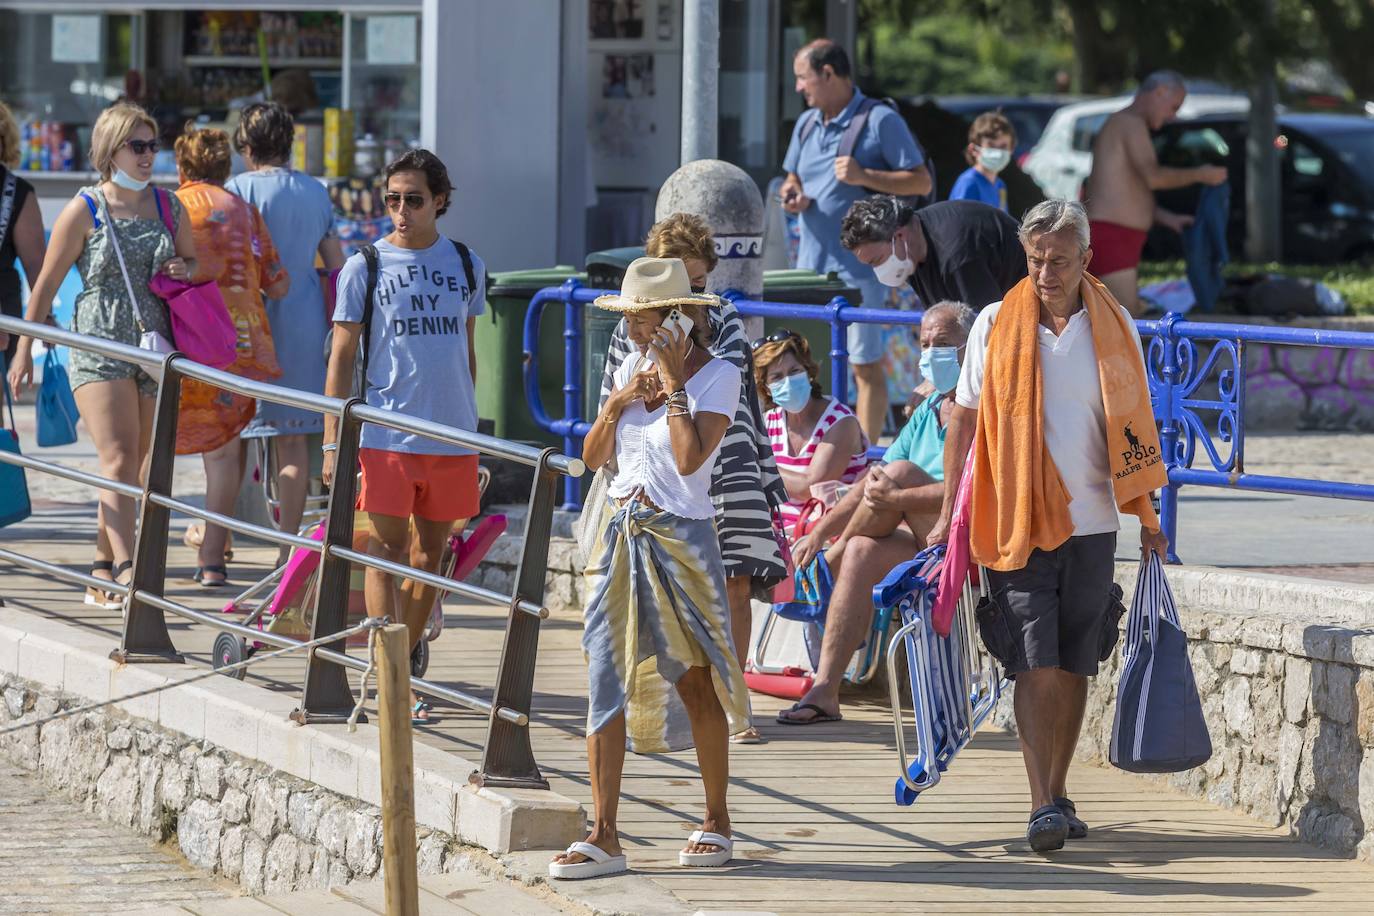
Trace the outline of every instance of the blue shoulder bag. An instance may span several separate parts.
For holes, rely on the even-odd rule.
[[[0,460],[0,528],[25,520],[32,513],[24,468]],[[0,451],[16,454],[20,454],[16,423],[14,419],[10,389],[6,378],[0,384],[3,384],[5,402],[10,417],[10,426],[7,430],[0,424]],[[4,416],[0,416],[1,424]]]
[[[36,400],[37,434],[37,444],[41,447],[53,447],[67,445],[77,441],[76,423],[80,417],[66,370],[57,358],[55,348],[49,348],[44,361],[42,381]]]

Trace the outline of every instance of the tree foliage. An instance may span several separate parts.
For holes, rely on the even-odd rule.
[[[1368,64],[1369,49],[1374,46],[1374,4],[1367,0],[859,0],[859,72],[884,91],[894,94],[1051,91],[1056,70],[1070,70],[1076,92],[1114,93],[1127,89],[1151,70],[1167,68],[1240,86],[1253,82],[1256,65],[1271,57],[1280,64],[1326,58],[1360,98],[1374,98],[1374,68]]]

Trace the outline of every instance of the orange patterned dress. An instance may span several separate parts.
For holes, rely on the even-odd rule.
[[[198,264],[197,277],[214,277],[238,331],[238,357],[226,371],[254,380],[265,381],[281,376],[261,291],[286,275],[261,213],[252,205],[218,185],[205,182],[187,182],[176,193],[192,222]],[[255,415],[255,401],[187,378],[182,384],[176,454],[193,454],[211,451],[231,442]]]

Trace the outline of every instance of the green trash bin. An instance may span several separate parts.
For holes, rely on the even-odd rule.
[[[762,301],[817,306],[818,316],[816,320],[799,320],[768,317],[764,319],[765,337],[784,327],[801,335],[808,341],[812,354],[821,370],[821,385],[826,394],[830,394],[829,354],[831,346],[831,327],[828,314],[820,308],[827,305],[836,296],[844,296],[853,305],[860,304],[860,291],[847,285],[836,274],[820,275],[806,269],[778,269],[764,272]]]
[[[621,315],[601,309],[589,303],[584,306],[582,347],[583,387],[583,418],[589,420],[596,417],[600,407],[599,398],[608,349]],[[584,263],[588,287],[596,289],[619,290],[629,263],[645,255],[643,246],[630,246],[589,253]]]
[[[479,417],[493,421],[495,437],[561,447],[562,439],[536,425],[525,397],[523,378],[523,342],[524,324],[530,301],[541,288],[560,285],[570,277],[585,282],[585,276],[570,265],[546,268],[493,273],[487,292],[487,311],[477,318],[474,337],[478,361],[477,404]],[[539,387],[546,412],[557,419],[563,416],[563,347],[564,313],[560,302],[545,305],[539,336]]]

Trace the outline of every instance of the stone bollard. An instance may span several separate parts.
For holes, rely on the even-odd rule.
[[[661,220],[677,212],[692,213],[705,219],[713,232],[718,264],[709,276],[708,292],[719,293],[732,288],[751,298],[760,298],[763,286],[762,247],[763,225],[763,202],[757,186],[747,173],[735,165],[719,160],[696,160],[680,167],[665,181],[658,195],[655,219]],[[744,318],[747,340],[762,336],[763,318]]]

